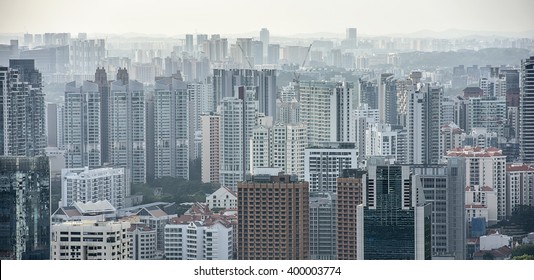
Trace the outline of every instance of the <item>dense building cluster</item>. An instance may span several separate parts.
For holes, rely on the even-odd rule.
[[[25,34],[23,47],[15,40],[0,46],[0,223],[0,259],[118,259],[243,260],[460,259],[479,259],[488,254],[505,259],[521,237],[530,242],[526,232],[512,237],[485,229],[509,218],[522,206],[534,206],[534,57],[523,57],[506,65],[475,65],[421,70],[401,59],[409,51],[448,51],[484,47],[534,49],[534,42],[528,39],[484,41],[392,38],[386,39],[358,38],[356,28],[348,28],[344,40],[311,40],[309,45],[275,40],[264,27],[257,38],[235,38],[234,42],[217,34],[187,34],[184,39],[140,44],[93,38],[82,32],[75,39],[68,33]],[[221,188],[206,196],[206,203],[192,202],[185,213],[176,214],[180,206],[172,202],[143,203],[142,198],[131,191],[133,184],[141,184],[168,177],[202,181]],[[51,205],[50,190],[54,183],[61,191],[59,205]],[[121,48],[125,46],[132,49],[127,55]]]

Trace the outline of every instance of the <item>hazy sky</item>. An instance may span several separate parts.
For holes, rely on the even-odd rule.
[[[55,32],[120,33],[134,32],[139,33],[175,35],[189,33],[207,33],[234,34],[259,31],[262,27],[267,27],[272,35],[289,35],[301,33],[327,32],[344,33],[346,27],[358,27],[358,34],[377,35],[385,35],[395,33],[407,33],[423,30],[441,31],[452,28],[456,29],[503,32],[521,32],[534,29],[534,0],[440,0],[326,0],[322,1],[282,0],[150,0],[0,0],[0,33],[24,32],[33,33]]]

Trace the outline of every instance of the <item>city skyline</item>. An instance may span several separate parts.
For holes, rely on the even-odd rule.
[[[497,3],[491,1],[377,1],[283,2],[279,0],[259,2],[198,0],[185,2],[125,0],[109,1],[24,0],[14,3],[3,1],[0,29],[0,259],[28,259],[242,260],[483,260],[534,259],[534,26],[532,2],[521,0]],[[327,275],[326,268],[341,276],[339,267],[283,267],[288,275]]]
[[[191,2],[173,2],[162,0],[153,1],[149,6],[138,0],[105,2],[100,0],[90,2],[78,1],[55,0],[43,2],[32,0],[23,0],[4,4],[4,10],[8,12],[0,20],[0,33],[86,32],[92,34],[136,34],[178,36],[188,33],[200,34],[205,33],[219,33],[225,35],[241,35],[255,33],[262,28],[268,28],[272,36],[291,36],[298,37],[304,34],[342,35],[347,27],[358,27],[358,35],[379,36],[406,34],[433,34],[437,36],[449,36],[454,33],[463,36],[469,32],[481,35],[522,34],[533,33],[534,19],[527,13],[534,4],[526,0],[512,0],[506,5],[495,5],[489,1],[478,0],[463,2],[459,0],[429,3],[422,0],[412,0],[408,2],[372,1],[365,0],[356,2],[337,0],[328,2],[332,9],[325,9],[325,4],[320,2],[308,3],[300,0],[288,2],[275,1],[267,5],[252,4],[242,0],[224,2],[207,0]],[[24,9],[24,18],[13,11]],[[443,15],[442,20],[436,20],[437,15]],[[319,17],[333,20],[317,20]]]

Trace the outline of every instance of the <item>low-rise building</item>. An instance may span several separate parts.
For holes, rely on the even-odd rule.
[[[476,260],[484,260],[488,259],[493,260],[505,260],[510,259],[512,250],[510,247],[506,246],[502,246],[502,247],[496,249],[488,250],[482,250],[478,251],[473,254],[473,259]]]
[[[510,236],[501,234],[497,232],[496,233],[488,235],[482,236],[480,238],[480,250],[484,251],[485,250],[491,250],[500,248],[504,246],[510,247],[511,249],[513,238]]]
[[[61,174],[61,197],[60,206],[70,206],[75,202],[96,202],[100,200],[108,200],[115,208],[121,208],[125,206],[125,197],[129,196],[130,188],[129,181],[124,168],[106,168],[90,169],[86,167],[84,168],[72,168],[62,169]]]
[[[220,208],[229,209],[233,209],[237,208],[237,194],[230,189],[226,187],[221,187],[210,195],[206,197],[206,202],[209,208],[209,209]]]
[[[59,208],[52,214],[51,219],[52,224],[70,221],[93,220],[95,221],[110,220],[116,219],[117,215],[116,209],[106,200],[102,200],[95,202],[75,202],[70,206],[63,206]]]

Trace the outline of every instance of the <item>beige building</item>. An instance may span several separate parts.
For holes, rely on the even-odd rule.
[[[203,183],[219,183],[219,165],[220,157],[219,148],[220,144],[219,137],[219,124],[220,116],[211,114],[209,115],[204,115],[200,116],[201,122],[202,139],[201,144],[201,160],[202,164],[201,171],[201,179]]]

